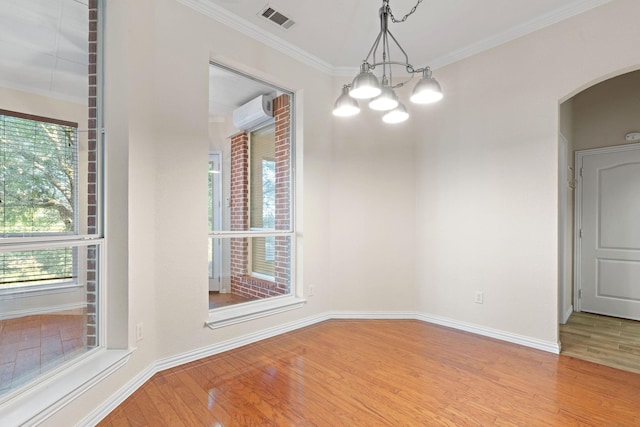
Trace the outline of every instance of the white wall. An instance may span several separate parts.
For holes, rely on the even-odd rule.
[[[632,0],[617,0],[581,15],[441,69],[434,73],[446,93],[445,100],[423,124],[419,144],[417,280],[422,289],[421,306],[426,313],[525,336],[551,343],[557,342],[558,306],[557,248],[558,234],[558,104],[578,91],[610,76],[640,66],[640,52],[637,48],[640,28],[635,21],[640,12],[640,3]],[[475,290],[484,291],[484,304],[474,304]]]
[[[337,288],[330,306],[335,310],[360,311],[415,311],[418,307],[414,275],[416,260],[412,250],[415,246],[416,206],[415,135],[412,127],[423,119],[415,112],[408,122],[392,125],[382,123],[382,114],[369,109],[364,102],[360,102],[361,112],[358,116],[333,119],[333,133],[330,166],[330,204],[325,212],[330,216],[330,283]],[[408,99],[407,89],[397,93],[401,99]],[[336,78],[335,87],[340,88],[346,79]]]

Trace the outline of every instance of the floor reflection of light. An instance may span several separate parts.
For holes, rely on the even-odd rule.
[[[277,368],[275,367],[267,367],[263,372],[268,378],[269,382],[273,381],[275,378],[277,374]]]
[[[210,427],[224,427],[224,425],[218,422],[216,422]]]
[[[215,399],[216,389],[210,389],[208,393],[208,409],[212,409],[215,403]],[[218,423],[213,426],[214,427],[222,426],[222,425]]]

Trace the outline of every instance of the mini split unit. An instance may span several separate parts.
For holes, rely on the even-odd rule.
[[[240,130],[250,130],[255,128],[262,124],[266,123],[273,119],[273,97],[266,95],[260,95],[233,111],[233,121],[236,128]]]

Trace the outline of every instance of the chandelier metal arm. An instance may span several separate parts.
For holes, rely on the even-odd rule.
[[[388,34],[394,42],[398,48],[402,53],[404,55],[405,61],[404,65],[405,65],[412,68],[409,63],[409,59],[407,54],[395,37],[389,30],[388,33]]]
[[[365,58],[364,62],[365,62],[369,63],[369,59],[372,55],[373,52],[373,54],[374,62],[375,60],[375,54],[374,52],[376,51],[379,44],[380,38],[381,38],[383,34],[382,30],[378,35],[376,39],[370,49],[369,52]]]

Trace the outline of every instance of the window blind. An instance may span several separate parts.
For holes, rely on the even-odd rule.
[[[76,208],[77,190],[76,186],[78,170],[77,124],[69,122],[3,110],[0,110],[0,237],[32,237],[40,235],[67,234],[75,232],[77,227]],[[6,252],[0,254],[0,286],[38,283],[43,281],[70,278],[73,274],[73,251],[70,247],[41,250]]]
[[[250,147],[250,225],[252,229],[275,229],[275,125],[270,125],[251,134]],[[271,237],[251,238],[251,255],[252,263],[250,271],[272,277],[274,276],[274,245],[275,239]]]

